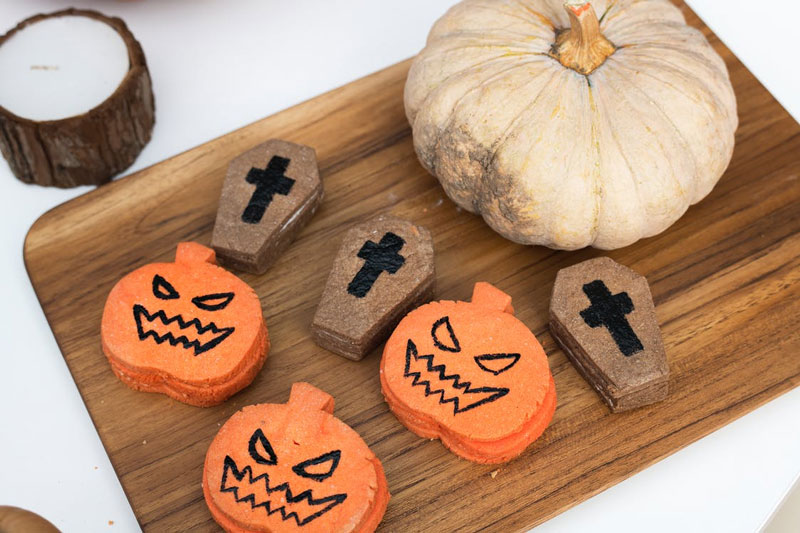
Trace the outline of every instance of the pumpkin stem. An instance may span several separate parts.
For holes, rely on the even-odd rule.
[[[176,263],[180,263],[190,265],[201,263],[205,263],[216,264],[216,256],[214,250],[200,244],[192,242],[183,242],[178,244],[176,252]]]
[[[512,297],[487,282],[477,282],[474,286],[471,303],[478,306],[503,312],[513,315],[514,311],[512,304]]]
[[[292,384],[290,393],[289,404],[295,405],[299,410],[322,411],[329,413],[333,413],[334,405],[334,401],[333,397],[310,384],[302,382]]]
[[[585,75],[589,74],[605,62],[608,57],[617,49],[610,41],[603,36],[600,30],[599,21],[591,2],[584,0],[567,0],[564,5],[570,19],[571,27],[560,32],[557,36],[551,54],[563,65]]]

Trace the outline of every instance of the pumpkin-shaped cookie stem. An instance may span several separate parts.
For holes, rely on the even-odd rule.
[[[483,307],[514,315],[514,309],[512,305],[512,297],[487,282],[477,282],[474,286],[471,303]]]
[[[610,41],[603,36],[600,30],[599,21],[591,2],[583,0],[567,0],[564,5],[570,20],[571,27],[558,34],[551,53],[561,64],[582,74],[588,75],[605,62],[608,57],[615,52],[616,48]]]
[[[194,242],[184,242],[178,244],[176,254],[175,262],[179,264],[192,265],[206,263],[217,265],[215,251],[212,249]]]
[[[322,411],[332,415],[334,408],[334,400],[332,396],[307,383],[299,382],[292,385],[290,393],[289,404],[300,410],[307,410],[311,412],[318,411]]]

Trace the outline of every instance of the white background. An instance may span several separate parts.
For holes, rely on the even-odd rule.
[[[158,120],[152,140],[129,172],[135,171],[296,103],[413,55],[422,47],[429,26],[454,0],[290,0],[152,0],[125,2],[75,0],[78,7],[92,7],[124,18],[144,47],[154,82]],[[90,189],[86,187],[64,191],[24,185],[15,179],[0,158],[0,239],[3,304],[0,308],[0,336],[4,341],[0,356],[0,503],[22,506],[42,514],[66,532],[139,530],[136,522],[30,286],[22,261],[22,242],[31,223],[46,210]],[[756,531],[800,472],[800,389],[795,390],[541,526],[537,531],[649,531]],[[769,5],[751,0],[689,0],[691,5],[793,114],[800,118],[800,80],[792,15],[797,3],[791,0],[772,0]],[[67,7],[67,3],[54,0],[0,0],[0,34],[30,14]]]

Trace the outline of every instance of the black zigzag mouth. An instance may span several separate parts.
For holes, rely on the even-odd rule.
[[[187,350],[193,349],[196,356],[213,349],[234,332],[234,327],[219,328],[214,322],[204,325],[196,318],[187,321],[180,315],[168,317],[163,309],[151,314],[144,306],[136,303],[133,307],[133,314],[137,328],[138,338],[143,341],[150,337],[158,344],[166,342],[173,346],[180,346]]]
[[[343,502],[347,499],[347,494],[337,494],[321,498],[313,498],[311,490],[306,490],[294,496],[287,482],[271,486],[268,473],[254,477],[251,466],[246,466],[239,470],[235,462],[231,457],[226,455],[224,462],[220,491],[232,493],[237,503],[249,503],[252,509],[263,508],[269,516],[278,513],[283,521],[293,519],[299,527],[312,521]],[[302,518],[300,512],[305,509],[307,514]],[[272,499],[272,493],[278,493],[278,498]]]
[[[412,378],[411,386],[423,388],[425,396],[437,397],[440,404],[452,403],[454,415],[474,409],[480,406],[497,400],[508,394],[509,388],[491,387],[474,387],[469,381],[463,381],[459,374],[447,375],[445,364],[434,364],[434,355],[419,355],[416,345],[409,339],[407,345],[404,377]]]

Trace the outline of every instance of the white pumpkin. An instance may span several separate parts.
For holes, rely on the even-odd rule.
[[[481,214],[490,226],[510,240],[562,249],[575,249],[590,246],[611,250],[662,232],[711,191],[730,162],[738,120],[735,97],[724,62],[699,31],[687,25],[681,11],[667,0],[597,0],[592,2],[553,0],[466,0],[452,7],[432,28],[426,46],[412,64],[405,90],[405,109],[413,130],[414,144],[421,163],[439,179],[449,197],[464,209]]]

